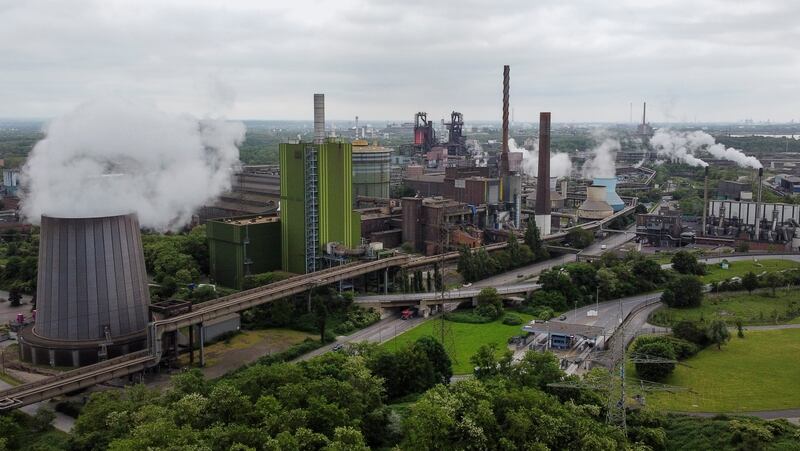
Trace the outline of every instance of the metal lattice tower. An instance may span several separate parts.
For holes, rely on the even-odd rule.
[[[444,214],[442,207],[439,212],[439,255],[440,257],[438,267],[441,279],[439,286],[440,291],[441,311],[436,328],[436,332],[441,343],[453,363],[458,363],[456,357],[456,341],[450,323],[446,320],[445,315],[444,292],[445,294],[444,271],[444,262],[443,258],[445,251],[445,241],[447,241],[447,247],[449,247],[449,229],[444,222]],[[436,279],[433,284],[436,285]]]
[[[304,204],[305,212],[305,259],[306,273],[315,272],[317,263],[319,242],[318,233],[319,222],[318,189],[318,180],[317,149],[313,146],[308,146],[305,150],[305,200]]]
[[[634,398],[640,403],[644,402],[644,392],[665,391],[672,392],[685,391],[686,388],[657,383],[638,379],[630,380],[626,377],[625,368],[626,363],[649,363],[654,364],[679,363],[675,360],[637,353],[627,354],[627,345],[633,334],[628,334],[626,329],[632,312],[623,320],[622,306],[620,302],[619,320],[620,324],[610,337],[610,344],[607,351],[599,352],[588,358],[610,369],[605,377],[549,384],[553,387],[588,389],[606,393],[606,423],[619,427],[627,434],[627,397],[635,391]],[[628,382],[636,382],[630,387]]]

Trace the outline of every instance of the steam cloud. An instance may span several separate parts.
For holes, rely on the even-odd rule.
[[[678,132],[669,130],[659,129],[650,140],[659,157],[663,157],[673,162],[685,163],[694,166],[709,166],[706,162],[696,156],[697,153],[705,152],[718,159],[733,161],[739,166],[753,168],[761,168],[762,164],[757,158],[744,154],[740,149],[728,148],[716,142],[712,136],[702,131],[684,132]]]
[[[48,124],[45,129],[46,137],[35,145],[23,169],[23,179],[27,192],[23,200],[23,213],[30,221],[38,223],[41,215],[76,217],[103,216],[136,212],[142,226],[159,230],[174,230],[188,223],[196,209],[230,188],[232,168],[238,164],[238,146],[244,138],[245,128],[242,123],[208,118],[199,120],[187,115],[173,115],[158,110],[155,106],[118,99],[107,99],[84,104]]]
[[[535,177],[538,175],[538,140],[535,141],[534,150],[528,150],[523,147],[519,147],[514,139],[510,137],[509,142],[509,151],[523,153],[523,170],[528,176]],[[567,153],[559,152],[551,152],[550,159],[550,177],[566,177],[570,176],[572,168],[572,161]]]
[[[581,170],[584,178],[611,178],[616,177],[616,153],[621,150],[621,144],[617,139],[606,138],[598,145],[590,150],[590,155],[584,163]]]

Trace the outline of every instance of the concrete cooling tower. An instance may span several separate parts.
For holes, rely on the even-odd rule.
[[[48,364],[52,366],[81,366],[141,349],[145,346],[149,299],[148,284],[138,220],[135,214],[89,218],[63,218],[43,216],[41,223],[37,287],[37,313],[34,326],[25,328],[20,335],[20,352],[22,360],[38,364]]]
[[[607,192],[606,201],[613,209],[615,213],[625,208],[625,204],[616,192],[616,186],[619,180],[615,177],[611,177],[607,178],[595,178],[593,181],[593,185],[605,186]]]
[[[600,185],[592,185],[587,187],[587,199],[582,203],[577,212],[578,218],[582,220],[596,220],[608,217],[613,214],[613,209],[607,202],[607,187]]]

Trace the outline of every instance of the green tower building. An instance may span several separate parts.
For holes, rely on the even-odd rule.
[[[276,216],[246,216],[220,219],[208,221],[206,226],[207,236],[209,240],[209,254],[210,272],[215,282],[223,286],[236,289],[242,289],[244,278],[247,276],[281,269],[280,222]]]
[[[326,244],[336,242],[350,248],[360,245],[360,215],[352,210],[352,147],[350,143],[330,141],[311,143],[281,144],[279,149],[281,182],[280,191],[281,244],[282,248],[282,267],[285,272],[302,273],[315,272],[318,268]]]

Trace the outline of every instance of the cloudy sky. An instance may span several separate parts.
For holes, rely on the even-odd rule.
[[[642,100],[647,100],[652,121],[800,120],[800,1],[616,0],[612,2],[549,0],[486,1],[356,0],[317,1],[297,0],[76,1],[0,0],[0,117],[54,117],[87,100],[115,95],[155,102],[164,109],[201,115],[208,112],[246,119],[311,119],[312,92],[326,92],[328,118],[412,119],[415,111],[427,111],[438,119],[453,109],[463,112],[466,120],[497,120],[500,116],[502,64],[511,64],[511,99],[517,121],[535,120],[538,111],[552,111],[554,121],[628,121],[631,101],[638,118]]]

